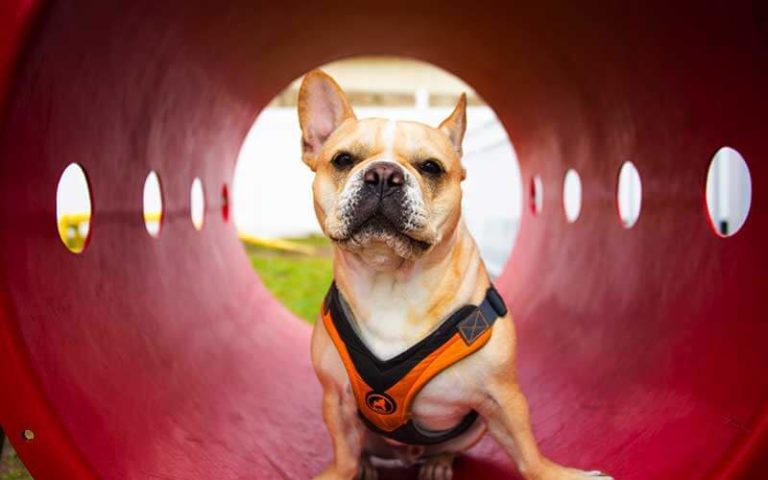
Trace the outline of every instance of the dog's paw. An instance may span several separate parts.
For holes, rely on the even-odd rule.
[[[578,480],[596,479],[605,480],[615,480],[611,476],[603,472],[596,470],[589,471],[585,471],[574,469],[570,469],[571,476],[568,477],[569,479]]]
[[[419,471],[419,480],[451,480],[453,476],[453,463],[455,455],[452,453],[444,453],[438,455],[426,458]]]
[[[361,458],[360,465],[357,477],[356,476],[357,480],[378,480],[378,473],[376,467],[371,463],[370,459],[366,458]]]
[[[542,472],[532,472],[524,477],[527,479],[546,480],[613,480],[613,477],[598,470],[586,471],[574,468],[565,467],[555,464],[550,464],[549,468]]]

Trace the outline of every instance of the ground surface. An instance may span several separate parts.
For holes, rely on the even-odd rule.
[[[313,255],[286,252],[250,246],[246,248],[252,264],[269,290],[293,313],[313,324],[319,313],[323,298],[332,280],[331,246],[326,238],[314,235],[298,239],[288,239],[293,242],[313,248],[317,252]]]
[[[23,465],[10,445],[6,442],[0,462],[0,480],[27,480],[32,478],[26,471]]]
[[[312,247],[315,251],[314,255],[299,254],[252,246],[246,247],[251,263],[271,292],[290,310],[298,316],[313,324],[316,319],[324,296],[332,279],[331,246],[324,237],[310,236],[290,241],[303,245]],[[28,480],[32,479],[7,441],[0,463],[0,480]]]

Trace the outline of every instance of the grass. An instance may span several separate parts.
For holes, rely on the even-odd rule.
[[[303,237],[285,238],[288,240],[306,245],[315,247],[326,250],[330,253],[331,244],[327,237],[323,235],[319,234],[311,234]]]
[[[0,480],[31,480],[32,478],[26,470],[10,444],[6,441],[0,461]]]
[[[332,264],[330,243],[324,236],[312,235],[307,237],[286,239],[294,242],[314,247],[317,253],[311,256],[307,255],[281,252],[257,247],[247,247],[252,266],[260,276],[265,285],[291,312],[313,324],[318,316],[323,298],[332,280]]]
[[[260,247],[246,247],[252,265],[273,295],[295,314],[310,323],[314,323],[318,316],[323,298],[332,280],[332,271],[331,248],[329,241],[321,235],[311,235],[306,237],[287,239],[294,242],[314,247],[317,253],[313,256],[281,252]],[[0,480],[28,480],[32,479],[7,441],[0,463]]]
[[[314,323],[320,311],[322,300],[331,282],[332,276],[331,260],[327,258],[299,258],[281,257],[267,258],[251,255],[251,262],[254,268],[259,274],[266,287],[292,312],[310,323]]]

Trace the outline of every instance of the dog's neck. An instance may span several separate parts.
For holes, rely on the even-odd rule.
[[[479,303],[489,285],[489,280],[475,243],[462,221],[451,234],[422,257],[415,261],[400,261],[391,268],[384,268],[378,263],[371,265],[371,260],[377,261],[382,260],[376,252],[368,252],[369,258],[337,247],[334,251],[334,275],[336,283],[352,312],[357,329],[362,339],[379,358],[386,359],[395,356],[417,342],[433,330],[455,310],[468,303]]]

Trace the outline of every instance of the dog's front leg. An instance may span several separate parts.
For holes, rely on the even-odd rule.
[[[506,379],[498,379],[488,384],[487,394],[478,407],[478,411],[487,423],[489,432],[508,454],[526,480],[585,480],[591,478],[610,479],[611,477],[598,471],[584,471],[559,465],[545,458],[539,450],[531,429],[528,404],[518,385]]]
[[[515,464],[520,473],[528,480],[547,478],[541,474],[548,469],[548,460],[541,455],[531,429],[527,401],[517,385],[507,381],[503,381],[489,383],[483,399],[477,407],[478,412],[485,420],[490,434],[508,454]]]
[[[333,460],[327,468],[314,479],[319,480],[348,480],[358,477],[368,480],[375,476],[375,472],[367,464],[361,467],[361,457],[366,433],[365,428],[357,415],[357,406],[350,390],[341,388],[334,385],[325,389],[323,397],[323,416],[332,440],[334,456]]]

